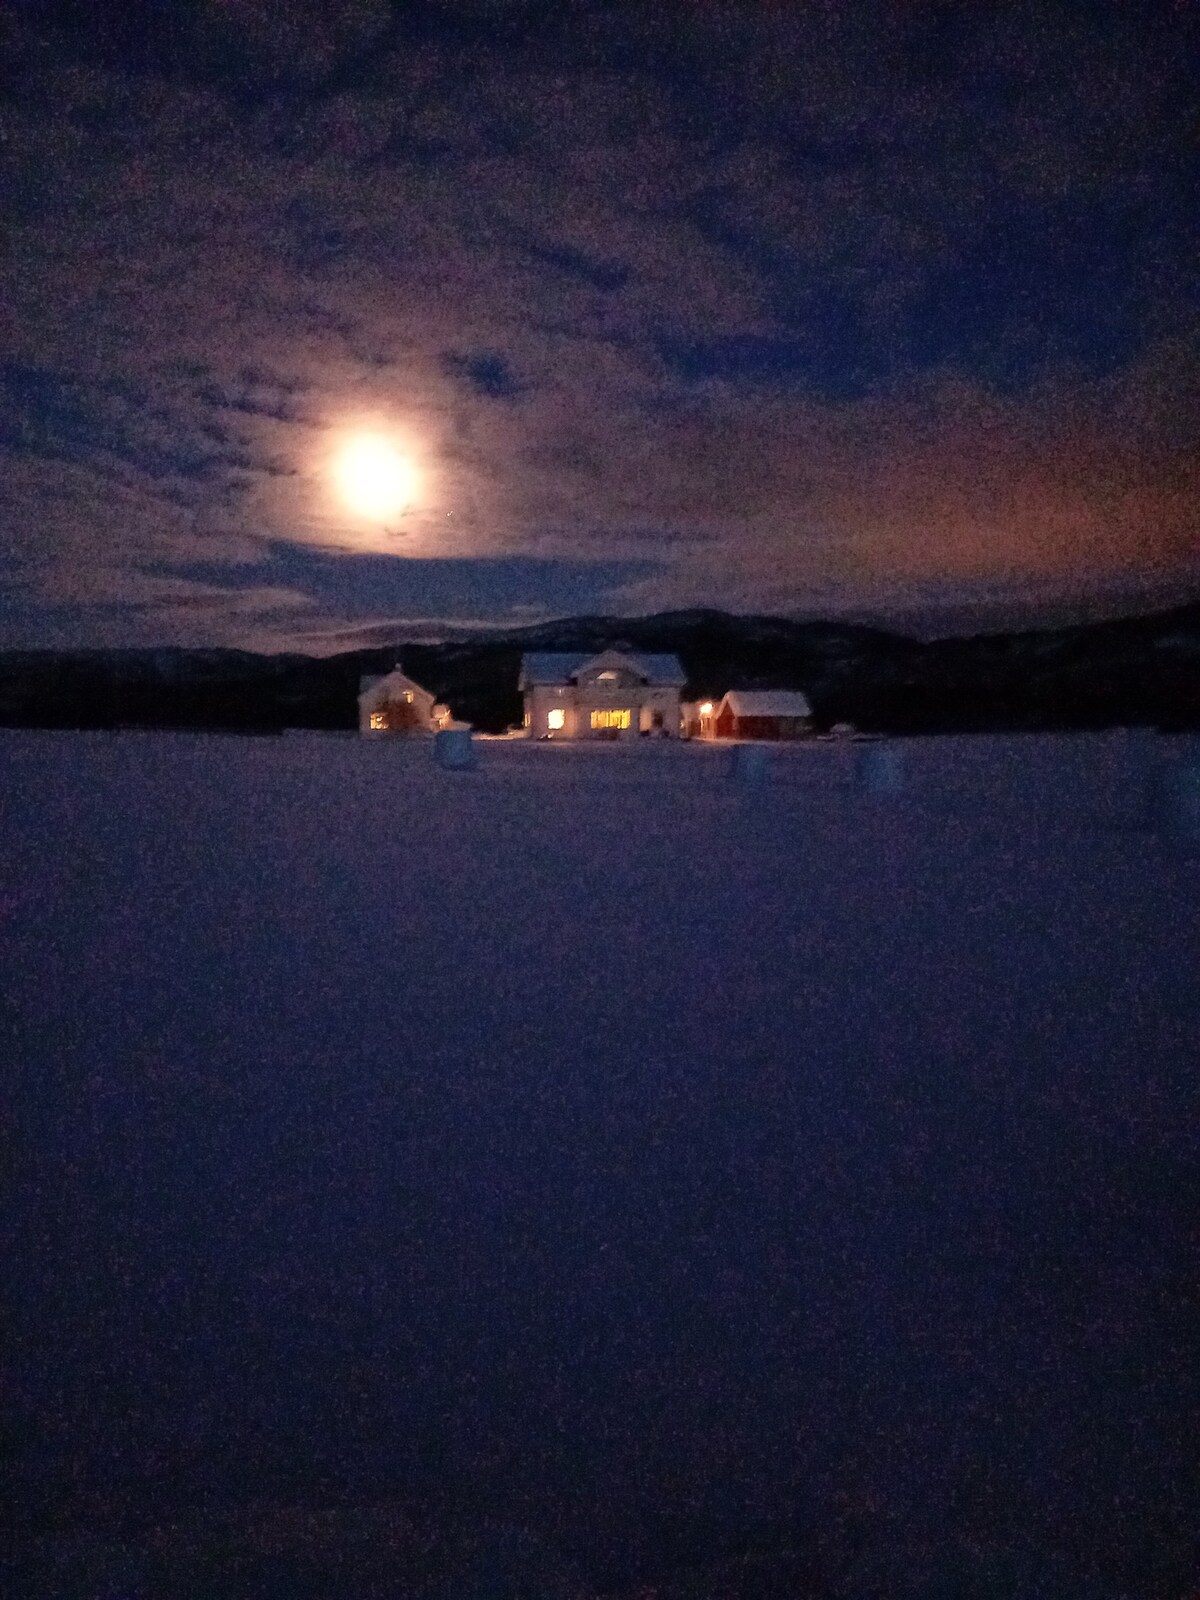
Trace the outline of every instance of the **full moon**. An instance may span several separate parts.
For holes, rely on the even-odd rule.
[[[348,440],[337,454],[334,464],[335,478],[343,501],[355,514],[372,521],[385,522],[399,515],[411,504],[415,489],[415,474],[411,461],[399,452],[385,437],[378,435],[361,435]]]

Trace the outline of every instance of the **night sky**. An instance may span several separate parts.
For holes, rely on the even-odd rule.
[[[1171,603],[1200,585],[1200,307],[1197,294],[1200,8],[1190,0],[1071,4],[691,0],[688,5],[520,0],[7,0],[0,12],[0,647],[182,643],[330,651],[362,641],[593,611],[633,613],[690,605],[876,619],[931,631]],[[331,487],[337,442],[363,429],[394,441],[416,473],[412,503],[387,521],[352,514]]]

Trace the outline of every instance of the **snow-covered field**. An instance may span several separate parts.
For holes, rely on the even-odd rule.
[[[983,1593],[975,1566],[1020,1571],[1004,1593],[1183,1594],[1195,1532],[1197,1076],[1200,1053],[1200,862],[1146,827],[1148,783],[1158,765],[1200,760],[1197,743],[1129,735],[912,741],[900,793],[866,794],[851,783],[855,749],[823,743],[773,751],[766,782],[731,783],[728,749],[662,745],[574,748],[481,741],[478,771],[442,772],[424,747],[305,734],[276,739],[0,732],[0,1043],[10,1174],[2,1206],[10,1275],[5,1470],[22,1519],[15,1594],[512,1594],[494,1574],[526,1571],[532,1594],[887,1593]],[[786,1586],[745,1588],[754,1560]]]

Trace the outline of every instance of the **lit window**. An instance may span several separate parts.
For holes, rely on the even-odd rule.
[[[547,725],[549,730],[553,731],[562,730],[565,725],[565,711],[560,708],[550,709],[547,715]]]
[[[387,726],[387,716],[385,712],[374,712],[370,714],[369,726],[371,730],[379,731],[386,730]]]
[[[405,703],[412,704],[414,699],[412,691],[403,691],[403,699]]]
[[[598,677],[600,681],[612,682],[617,680],[618,674],[615,670],[606,670],[599,673]]]
[[[595,730],[607,729],[628,730],[631,725],[631,712],[628,708],[618,710],[596,710],[591,713],[591,727]]]

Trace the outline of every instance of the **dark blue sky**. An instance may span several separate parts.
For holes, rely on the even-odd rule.
[[[690,604],[945,623],[1152,604],[1200,586],[1196,277],[1200,12],[1194,4],[621,5],[359,0],[135,0],[117,9],[68,0],[26,0],[5,10],[0,98],[0,201],[7,226],[0,262],[0,645],[161,641],[296,645],[461,622]],[[386,528],[353,516],[330,490],[330,450],[347,429],[382,430],[413,458],[420,487],[411,509]]]

